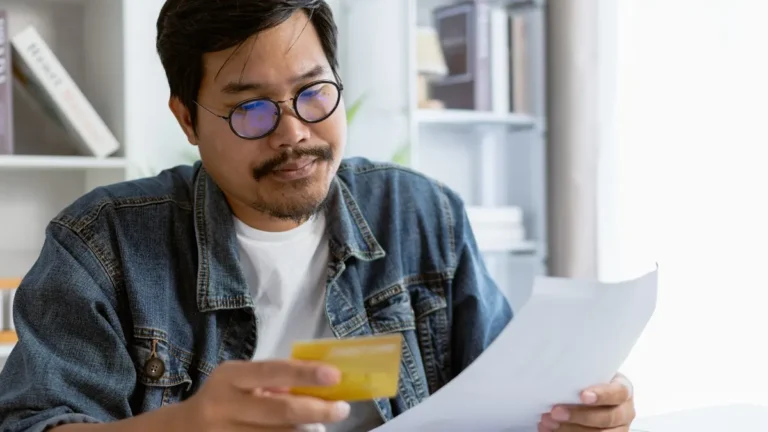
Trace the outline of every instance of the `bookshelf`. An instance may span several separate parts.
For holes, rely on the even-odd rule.
[[[100,158],[84,156],[56,156],[34,155],[0,155],[0,171],[21,170],[125,170],[127,166],[127,162],[125,158],[118,157]]]
[[[360,155],[379,160],[392,160],[411,167],[441,181],[457,191],[472,209],[470,220],[476,231],[483,231],[503,220],[487,216],[500,207],[513,206],[522,209],[525,238],[519,241],[497,241],[479,242],[489,268],[504,292],[518,294],[520,285],[529,285],[536,275],[547,274],[546,124],[545,49],[546,2],[542,0],[477,0],[489,7],[488,16],[490,65],[485,72],[492,88],[490,106],[481,110],[450,108],[441,109],[425,108],[418,103],[419,42],[420,28],[436,28],[434,9],[448,5],[466,3],[466,0],[336,0],[333,4],[340,27],[342,76],[345,82],[345,97],[348,102],[364,98],[363,105],[350,128],[348,151],[350,155]],[[511,17],[522,23],[523,55],[518,67],[510,63],[512,25],[508,23]],[[515,109],[510,89],[525,91],[525,110]],[[510,298],[514,306],[521,298]]]
[[[14,346],[14,344],[8,343],[0,343],[0,365],[1,365],[5,363],[1,359],[7,358],[10,354]]]
[[[10,353],[15,345],[16,337],[15,332],[6,331],[2,331],[0,334],[0,367],[3,363],[2,359],[6,358]]]
[[[107,0],[0,0],[0,8],[8,13],[7,29],[10,38],[32,24],[120,143],[119,151],[105,158],[93,157],[77,151],[62,131],[36,104],[15,86],[13,94],[13,116],[15,155],[0,155],[0,200],[3,204],[0,213],[0,278],[22,277],[34,262],[43,243],[45,225],[63,208],[88,191],[100,186],[138,177],[182,162],[184,150],[190,147],[167,107],[168,93],[167,82],[155,49],[155,24],[163,1]],[[0,368],[13,345],[0,337]]]
[[[481,127],[488,126],[504,126],[519,130],[525,130],[537,127],[537,120],[533,117],[525,114],[509,113],[500,113],[480,111],[454,109],[442,110],[436,110],[422,109],[415,112],[416,120],[420,125],[455,126]]]

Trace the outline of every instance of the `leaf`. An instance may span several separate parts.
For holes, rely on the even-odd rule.
[[[359,112],[366,98],[366,94],[362,94],[357,100],[355,100],[352,104],[347,110],[346,114],[348,123],[351,123],[356,116]]]
[[[409,166],[410,160],[410,146],[407,144],[402,145],[394,154],[392,158],[392,162],[398,164],[402,166]]]

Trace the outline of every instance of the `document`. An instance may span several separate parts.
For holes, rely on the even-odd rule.
[[[617,283],[607,283],[559,278],[541,277],[535,280],[531,297],[497,338],[468,368],[444,387],[418,405],[375,430],[379,432],[448,432],[457,431],[510,432],[535,432],[541,416],[557,404],[578,404],[581,391],[592,385],[611,382],[645,328],[656,307],[658,268],[636,279]]]

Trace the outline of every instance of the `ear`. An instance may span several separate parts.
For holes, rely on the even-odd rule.
[[[189,143],[193,145],[197,145],[197,136],[191,118],[190,112],[184,104],[176,96],[172,96],[169,101],[169,107],[187,137]]]

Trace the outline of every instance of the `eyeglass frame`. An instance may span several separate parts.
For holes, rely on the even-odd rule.
[[[293,97],[283,100],[277,101],[267,97],[258,97],[246,99],[239,102],[232,108],[226,116],[218,114],[195,100],[194,103],[216,117],[226,120],[232,132],[241,139],[250,140],[256,140],[264,138],[273,133],[278,127],[282,118],[283,114],[282,104],[287,102],[292,101],[291,108],[298,119],[307,124],[315,124],[327,120],[330,116],[334,114],[340,104],[344,87],[343,84],[332,80],[318,80],[306,84],[298,89]],[[235,111],[242,106],[257,101],[268,101],[277,107],[277,119],[271,129],[262,135],[255,137],[249,137],[239,134],[235,129],[232,123],[232,117]],[[297,103],[298,96],[304,91],[318,84],[330,84],[336,87],[338,91],[338,95],[336,103],[326,116],[318,120],[312,121],[308,121],[298,112]]]

